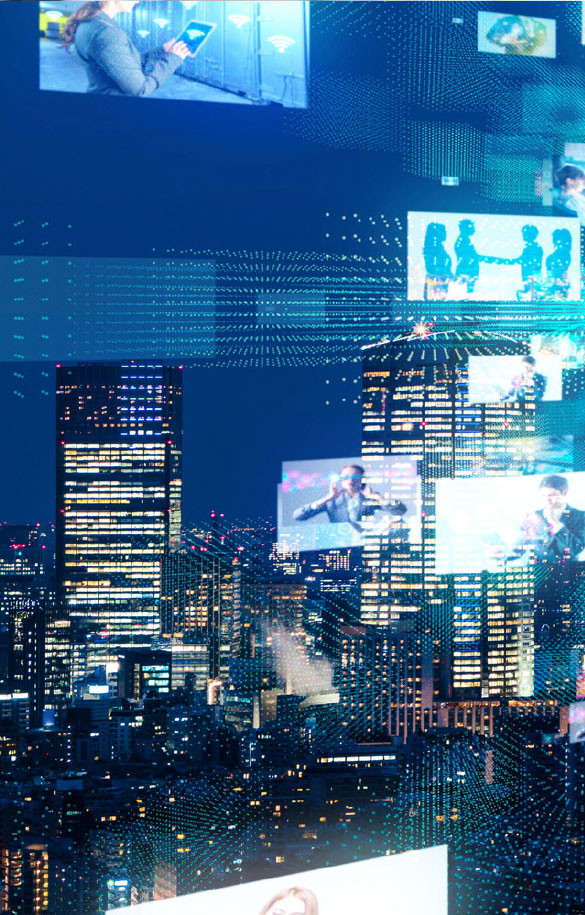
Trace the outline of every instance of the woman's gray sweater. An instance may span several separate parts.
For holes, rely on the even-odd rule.
[[[75,47],[86,68],[89,93],[141,97],[150,95],[175,72],[182,62],[179,56],[160,49],[148,53],[142,57],[123,28],[103,12],[79,24],[75,38]]]

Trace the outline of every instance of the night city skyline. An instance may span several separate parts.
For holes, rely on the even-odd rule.
[[[0,207],[0,678],[0,912],[12,915],[175,915],[353,915],[358,909],[399,915],[585,915],[585,333],[583,325],[585,186],[585,5],[579,2],[390,2],[379,0],[3,1],[0,10],[7,80],[0,101],[3,173]]]

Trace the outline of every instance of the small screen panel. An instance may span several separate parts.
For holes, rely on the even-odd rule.
[[[503,476],[438,480],[436,486],[437,547],[437,574],[449,574],[486,571],[496,572],[537,563],[581,562],[585,561],[585,471],[518,476]]]
[[[420,542],[421,533],[420,496],[420,480],[417,474],[417,462],[412,457],[386,457],[379,461],[346,458],[284,463],[278,503],[279,545],[283,552],[314,550],[361,546],[365,535],[386,536],[400,544]]]
[[[580,238],[578,221],[572,218],[415,212],[408,213],[408,299],[414,301],[461,301],[556,302],[560,300],[578,301],[580,294]]]
[[[585,700],[580,702],[572,703],[569,708],[569,740],[571,744],[580,743],[585,743]]]
[[[40,4],[40,86],[42,90],[114,97],[152,98],[250,106],[273,103],[286,107],[306,109],[309,105],[309,26],[310,4],[301,0],[266,0],[256,3],[243,3],[220,0],[202,0],[198,3],[156,0],[124,6],[133,8],[110,15],[93,3],[88,16],[88,4],[79,2],[43,0]]]
[[[480,356],[470,355],[469,360],[469,378],[468,399],[471,404],[533,401],[537,403],[544,401],[557,401],[562,399],[562,361],[560,356],[543,355],[538,358],[531,355]]]
[[[556,20],[519,15],[504,15],[496,12],[478,11],[478,51],[513,56],[524,56],[556,58]]]

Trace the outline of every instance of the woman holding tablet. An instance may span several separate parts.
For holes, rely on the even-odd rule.
[[[88,78],[88,93],[107,95],[119,95],[142,97],[150,95],[170,77],[191,53],[184,41],[171,40],[158,49],[141,56],[125,31],[115,20],[119,13],[130,13],[140,0],[102,0],[102,2],[85,2],[69,19],[65,27],[63,46],[68,50],[73,44],[85,67]]]

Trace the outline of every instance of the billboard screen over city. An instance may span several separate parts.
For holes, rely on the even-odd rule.
[[[552,205],[559,215],[568,214],[572,216],[577,216],[581,225],[585,225],[585,144],[581,142],[566,142],[564,148],[564,154],[554,154],[549,158],[545,158],[542,163],[542,195],[543,203],[548,206]]]
[[[585,333],[581,330],[573,330],[558,334],[538,334],[530,337],[530,351],[537,358],[555,355],[560,357],[563,370],[569,372],[582,369],[585,364]]]
[[[379,461],[348,458],[289,462],[283,464],[282,482],[278,494],[278,538],[280,550],[287,552],[361,546],[366,534],[385,536],[399,544],[421,542],[420,480],[417,474],[417,462],[412,457],[386,457]]]
[[[528,355],[482,356],[469,355],[469,376],[468,399],[470,403],[488,403],[557,401],[562,399],[562,361],[560,356],[544,355],[537,357]]]
[[[100,9],[98,4],[65,1],[57,2],[40,2],[40,86],[42,90],[100,95],[237,104],[241,106],[273,103],[292,108],[308,108],[309,56],[309,3],[302,0],[273,0],[269,2],[247,3],[212,0],[196,2],[158,1],[124,4],[125,10],[111,13]]]
[[[569,737],[570,743],[585,743],[585,701],[573,703],[569,706]]]
[[[552,434],[543,436],[512,436],[486,443],[483,466],[485,474],[490,475],[495,474],[524,475],[535,474],[566,473],[574,470],[574,435]]]
[[[552,302],[562,300],[578,301],[580,296],[580,238],[578,221],[570,218],[444,213],[410,212],[408,216],[408,299],[414,301],[471,301]]]
[[[504,15],[496,12],[478,11],[478,51],[517,56],[526,56],[556,58],[556,21],[546,18],[515,15]]]
[[[252,915],[353,915],[357,912],[374,912],[378,915],[447,915],[447,846],[439,846],[388,856],[335,867],[324,868],[181,897],[161,902],[151,903],[115,910],[135,915],[223,915],[228,913]]]
[[[585,560],[585,471],[524,476],[503,476],[438,480],[436,486],[436,501],[437,537],[436,570],[438,574],[466,573],[486,571],[496,572],[536,563],[581,562]]]

